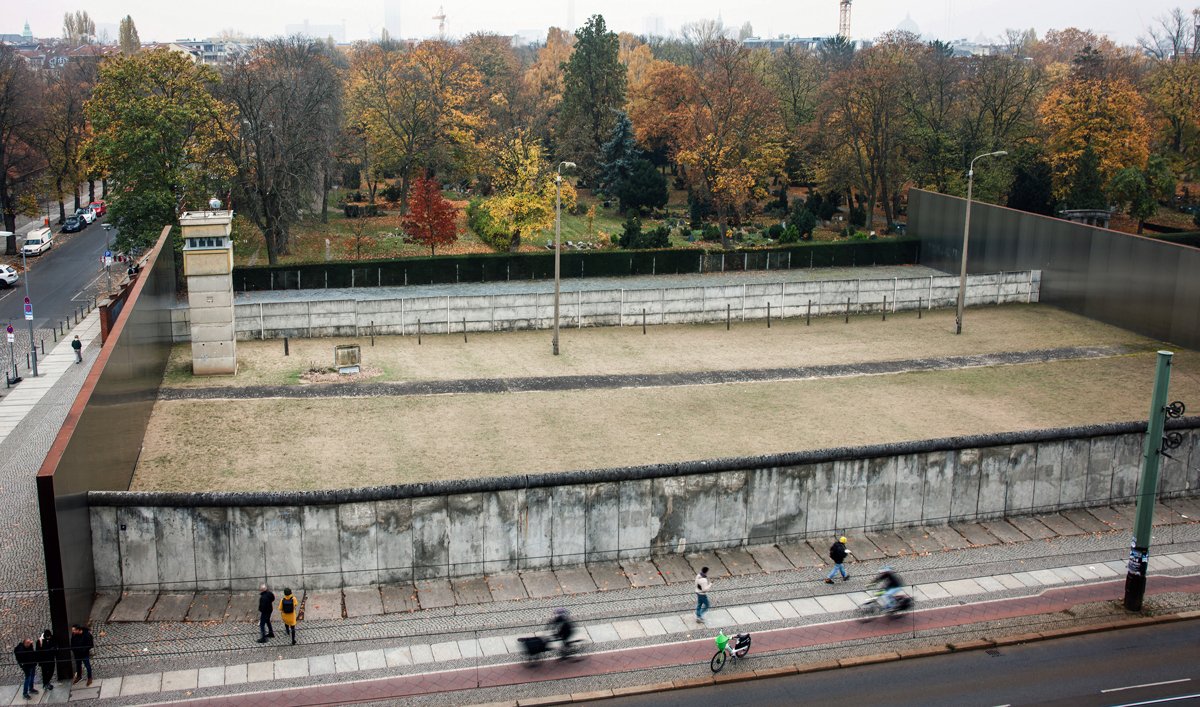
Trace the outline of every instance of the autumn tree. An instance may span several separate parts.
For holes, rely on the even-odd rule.
[[[677,141],[676,158],[685,169],[689,182],[700,198],[710,200],[716,208],[723,245],[729,246],[725,234],[726,214],[739,219],[753,201],[766,195],[768,183],[782,173],[784,157],[780,124],[773,96],[753,67],[750,51],[730,39],[718,39],[699,48],[700,58],[694,70],[689,72],[686,87],[688,102]]]
[[[54,100],[47,102],[40,131],[41,140],[50,164],[48,177],[59,205],[59,223],[66,217],[66,197],[68,193],[75,199],[72,209],[80,207],[78,184],[87,172],[84,162],[84,147],[88,133],[88,125],[85,107],[96,81],[97,65],[91,61],[76,60],[68,62],[59,69],[45,74],[47,95],[54,96]]]
[[[478,72],[467,61],[461,49],[442,41],[426,41],[412,49],[365,45],[356,48],[351,60],[348,99],[348,117],[351,123],[361,125],[382,167],[392,170],[399,176],[401,188],[401,209],[406,211],[411,179],[419,169],[448,161],[474,147],[478,119],[466,109],[479,84]]]
[[[223,107],[210,92],[218,77],[214,71],[166,48],[110,59],[101,65],[98,82],[86,109],[93,128],[90,145],[101,169],[111,175],[114,189],[109,208],[118,229],[117,249],[128,251],[153,244],[164,226],[173,223],[182,210],[202,206],[212,194],[221,191],[232,171],[225,154],[219,148],[219,126]]]
[[[336,135],[341,113],[341,79],[324,43],[300,37],[262,41],[251,54],[226,67],[217,95],[232,107],[231,120],[223,128],[223,146],[238,167],[232,179],[239,209],[263,232],[269,263],[276,264],[280,255],[290,253],[290,229],[315,202],[323,187],[327,158]]]
[[[63,38],[70,46],[79,46],[91,42],[97,33],[95,23],[86,11],[77,11],[73,13],[64,13],[63,30]]]
[[[550,227],[554,223],[556,200],[556,173],[545,160],[540,142],[523,131],[517,131],[501,142],[492,146],[489,153],[490,159],[495,166],[492,179],[498,193],[482,202],[481,208],[485,210],[493,223],[507,235],[500,244],[513,252],[519,249],[522,239],[534,231]],[[576,202],[576,193],[570,182],[564,180],[561,185],[562,209],[572,209]]]
[[[787,172],[792,179],[802,179],[812,160],[812,130],[817,114],[821,86],[825,79],[825,74],[816,55],[789,44],[771,54],[766,67],[766,82],[778,101],[783,128],[786,134]]]
[[[431,256],[435,255],[436,245],[449,246],[457,240],[456,210],[452,204],[442,196],[440,187],[436,180],[424,176],[417,178],[413,184],[408,213],[404,218],[402,224],[406,234],[410,239],[431,249]]]
[[[595,14],[576,33],[576,44],[570,58],[563,68],[563,98],[558,134],[557,151],[560,159],[578,163],[581,175],[591,183],[597,177],[600,148],[609,135],[616,119],[615,112],[624,106],[627,80],[625,67],[619,62],[619,40],[616,34],[607,30],[603,17]]]
[[[957,142],[961,135],[957,129],[963,106],[963,83],[961,79],[962,63],[954,57],[952,47],[940,42],[932,42],[918,48],[914,47],[913,55],[901,67],[902,104],[906,116],[911,123],[908,142],[913,164],[913,177],[917,184],[943,193],[947,192],[951,176],[960,171],[962,150]]]
[[[553,145],[554,136],[558,133],[559,116],[564,92],[563,66],[570,58],[574,49],[575,37],[572,33],[552,26],[548,32],[545,44],[538,49],[536,57],[523,75],[522,87],[532,110],[527,127],[531,134],[547,145]]]
[[[1069,191],[1084,150],[1090,148],[1095,154],[1100,182],[1105,185],[1118,170],[1127,167],[1144,168],[1149,152],[1149,127],[1144,116],[1144,101],[1133,86],[1124,78],[1096,72],[1090,63],[1078,64],[1071,76],[1049,91],[1039,106],[1039,115],[1046,142],[1048,158],[1054,175],[1056,195],[1061,198]]]
[[[629,97],[629,116],[633,124],[637,143],[649,153],[661,160],[673,159],[679,136],[688,117],[690,101],[687,88],[692,82],[691,69],[667,61],[655,61],[642,84],[632,91]]]
[[[140,51],[141,47],[140,39],[135,24],[130,15],[126,15],[120,22],[119,31],[119,43],[122,53],[127,54],[132,54]]]
[[[1145,170],[1129,167],[1118,171],[1111,180],[1108,191],[1114,202],[1125,210],[1127,214],[1138,221],[1137,233],[1142,234],[1145,221],[1157,212],[1159,200],[1170,198],[1175,193],[1175,182],[1165,160],[1160,156],[1151,156]]]
[[[20,55],[10,46],[0,44],[0,212],[3,216],[4,230],[9,233],[6,240],[6,255],[16,254],[15,218],[19,214],[36,214],[38,210],[36,195],[37,181],[46,168],[46,158],[36,146],[42,113],[39,109],[42,98],[41,86]]]

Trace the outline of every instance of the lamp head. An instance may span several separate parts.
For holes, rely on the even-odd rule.
[[[576,163],[568,161],[564,161],[560,163],[560,168],[563,167],[570,169],[576,168],[577,167]]]

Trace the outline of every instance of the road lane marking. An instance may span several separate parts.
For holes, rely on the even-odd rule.
[[[1180,679],[1159,682],[1142,684],[1112,688],[1101,690],[1101,694],[1141,688],[1152,687],[1181,683],[1190,681],[1192,678],[1184,678]]]
[[[1200,693],[1192,693],[1194,694],[1176,696],[1138,702],[1115,705],[1112,707],[1140,707],[1146,705],[1158,704],[1183,700],[1188,700],[1200,698]]]

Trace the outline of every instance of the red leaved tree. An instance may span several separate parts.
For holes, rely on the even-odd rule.
[[[409,210],[402,223],[404,230],[413,241],[430,247],[433,256],[437,245],[449,245],[457,241],[456,216],[456,208],[442,196],[439,185],[433,180],[421,176],[414,183],[408,206]]]

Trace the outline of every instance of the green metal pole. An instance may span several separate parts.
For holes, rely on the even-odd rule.
[[[1124,599],[1124,606],[1131,611],[1141,611],[1145,588],[1154,509],[1157,489],[1166,412],[1165,411],[1173,352],[1159,350],[1147,432],[1145,440],[1141,478],[1139,483],[1136,508],[1136,519],[1127,570]]]

